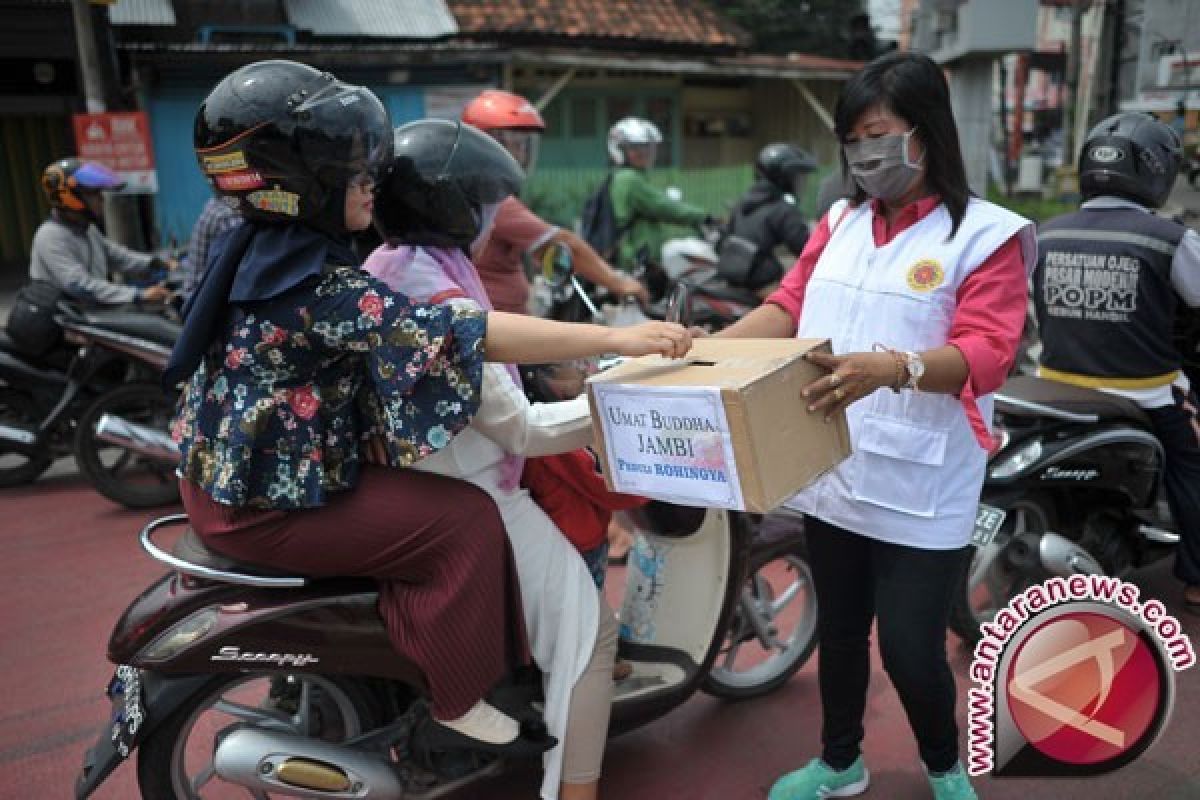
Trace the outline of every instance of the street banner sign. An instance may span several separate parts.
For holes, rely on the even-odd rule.
[[[132,193],[155,193],[158,188],[147,113],[140,112],[113,112],[72,115],[78,157],[83,160],[99,162],[118,173],[127,184],[125,191]]]

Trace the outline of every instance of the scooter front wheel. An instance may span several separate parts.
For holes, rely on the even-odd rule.
[[[251,673],[226,675],[190,699],[149,736],[139,749],[138,782],[142,797],[158,800],[200,800],[247,796],[255,798],[293,796],[286,791],[272,792],[225,781],[215,770],[215,753],[222,739],[235,730],[250,728],[295,734],[331,743],[342,743],[379,726],[371,695],[356,682],[311,674]]]
[[[149,508],[171,504],[179,500],[178,484],[175,475],[176,463],[106,440],[97,428],[105,417],[121,419],[156,432],[165,438],[174,412],[174,399],[154,384],[134,383],[117,387],[103,394],[84,412],[79,421],[75,445],[75,456],[80,471],[100,494],[128,508],[134,509]]]
[[[749,565],[749,575],[721,650],[701,687],[706,693],[727,700],[744,700],[768,694],[786,683],[809,659],[817,645],[817,602],[804,537],[799,537],[783,551],[775,548],[755,556]]]

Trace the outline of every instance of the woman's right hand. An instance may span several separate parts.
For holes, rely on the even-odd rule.
[[[690,350],[692,342],[692,335],[688,329],[678,324],[658,321],[651,321],[634,326],[609,329],[609,344],[611,351],[626,356],[633,357],[651,354],[659,354],[668,358],[680,358]]]

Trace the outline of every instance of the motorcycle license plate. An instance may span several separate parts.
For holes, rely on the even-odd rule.
[[[112,699],[112,713],[109,737],[116,751],[122,759],[127,758],[136,745],[141,727],[145,720],[145,709],[140,670],[134,667],[123,665],[118,667],[105,693]]]
[[[971,543],[978,547],[984,547],[991,543],[1004,522],[1007,514],[1005,510],[981,503],[978,507],[977,514],[971,539]]]

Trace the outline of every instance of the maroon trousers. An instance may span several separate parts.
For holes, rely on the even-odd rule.
[[[416,471],[365,466],[355,489],[331,494],[325,506],[316,509],[266,511],[218,505],[196,483],[181,481],[182,500],[194,529],[212,549],[235,559],[311,576],[368,576],[380,584],[379,609],[395,649],[422,669],[429,684],[433,714],[442,720],[461,717],[515,665],[522,662],[526,651],[518,581],[502,519],[492,499],[481,490],[465,482]]]

